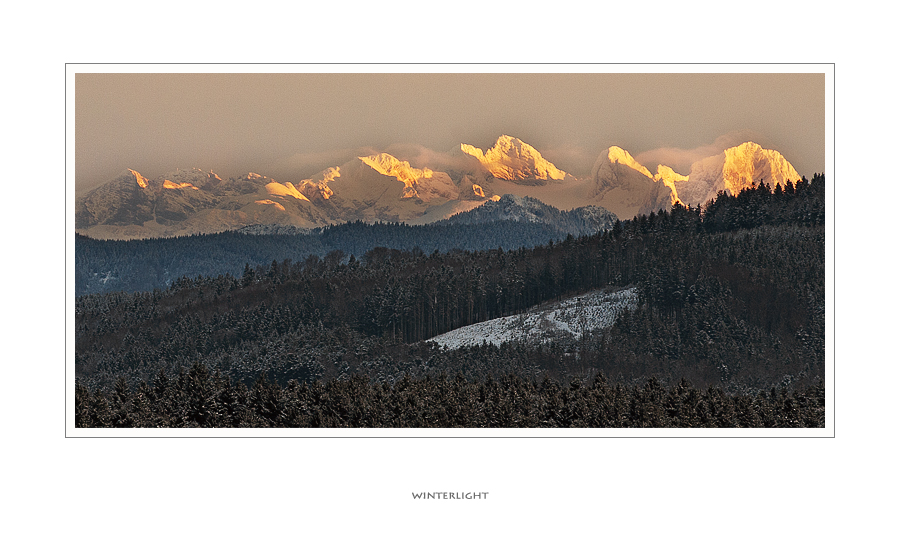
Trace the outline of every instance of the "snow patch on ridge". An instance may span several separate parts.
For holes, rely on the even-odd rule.
[[[499,318],[459,328],[427,340],[443,347],[454,349],[486,343],[496,345],[512,341],[524,341],[530,343],[542,343],[551,341],[562,336],[577,340],[581,338],[585,332],[594,331],[611,326],[622,311],[636,309],[638,302],[638,290],[634,287],[613,292],[595,291],[559,302],[535,307],[522,314]]]
[[[135,180],[138,185],[142,188],[147,188],[149,183],[147,179],[138,172],[132,169],[126,169],[126,174],[130,174]]]
[[[265,205],[270,205],[276,208],[281,211],[285,211],[285,207],[279,203],[276,202],[269,199],[265,199],[263,200],[259,200],[255,201],[256,204]]]

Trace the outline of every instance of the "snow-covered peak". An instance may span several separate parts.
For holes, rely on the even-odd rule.
[[[333,191],[328,185],[341,175],[340,167],[329,167],[312,178],[301,181],[297,187],[298,192],[302,194],[308,200],[327,200],[333,195]]]
[[[460,147],[463,152],[474,157],[496,178],[513,181],[529,179],[544,180],[562,180],[566,178],[567,174],[545,159],[541,155],[536,149],[517,138],[503,134],[487,152],[468,144],[461,144]]]
[[[361,161],[377,171],[381,174],[394,177],[405,184],[409,188],[414,188],[418,180],[422,178],[430,178],[434,173],[428,168],[420,169],[412,167],[408,161],[402,161],[391,155],[386,153],[380,153],[359,158]]]
[[[734,195],[743,189],[761,181],[765,182],[773,186],[777,184],[784,184],[788,181],[797,182],[801,177],[791,164],[776,150],[764,149],[758,144],[751,142],[746,142],[738,146],[726,149],[723,170],[723,177],[725,185]]]
[[[679,184],[677,183],[689,181],[689,177],[675,172],[671,167],[664,165],[658,165],[657,170],[657,174],[653,176],[655,181],[660,182],[660,181],[671,190],[671,201],[673,204],[678,203],[685,204],[679,199],[677,189]]]
[[[754,142],[746,142],[740,145],[729,148],[718,154],[701,159],[693,163],[686,182],[676,184],[678,198],[683,204],[700,205],[715,197],[719,190],[726,190],[735,196],[743,189],[762,182],[771,186],[799,181],[800,176],[793,167],[778,151],[764,148]]]
[[[617,146],[611,146],[608,150],[607,154],[608,160],[612,163],[619,163],[637,171],[649,178],[653,178],[653,176],[648,169],[636,161],[628,152]]]
[[[599,156],[594,165],[591,175],[595,184],[595,193],[615,187],[621,187],[631,184],[647,185],[647,180],[653,182],[654,178],[647,168],[635,160],[628,152],[617,146],[611,146],[606,153]]]
[[[433,171],[427,168],[419,169],[411,166],[408,161],[402,161],[387,153],[380,153],[375,155],[365,156],[359,158],[362,162],[381,174],[387,176],[391,176],[404,183],[403,198],[412,198],[418,196],[417,188],[420,179],[433,177]]]
[[[461,196],[460,187],[456,185],[448,174],[444,172],[436,172],[426,167],[420,169],[412,166],[408,161],[402,161],[386,152],[357,158],[364,164],[381,175],[392,177],[403,184],[401,199],[414,199],[427,203],[434,201],[456,200]],[[484,197],[483,189],[479,186],[473,185],[469,197],[479,196]]]
[[[617,146],[612,146],[597,158],[593,168],[588,196],[593,202],[611,211],[621,219],[629,219],[640,213],[646,213],[667,207],[671,204],[671,191],[660,183],[645,166],[641,164],[626,151]]]

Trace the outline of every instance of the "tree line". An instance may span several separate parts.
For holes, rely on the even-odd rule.
[[[576,236],[593,234],[612,223],[607,219],[587,219],[578,211],[563,212],[542,204],[548,214],[546,223],[499,219],[486,223],[485,219],[496,217],[497,211],[480,217],[459,215],[458,219],[426,225],[411,225],[400,223],[365,223],[358,221],[311,230],[303,230],[291,227],[249,227],[244,230],[170,238],[158,238],[138,240],[99,240],[75,234],[75,296],[121,291],[134,292],[168,288],[174,281],[182,277],[229,275],[240,276],[246,264],[254,267],[288,259],[302,262],[312,255],[321,258],[330,253],[345,263],[352,256],[357,259],[374,248],[385,246],[404,251],[445,253],[455,249],[473,251],[502,248],[507,250],[540,245],[563,239],[569,234]]]

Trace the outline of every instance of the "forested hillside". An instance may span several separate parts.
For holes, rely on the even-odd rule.
[[[562,227],[549,224],[503,220],[487,223],[438,223],[427,225],[410,225],[395,223],[370,223],[354,222],[307,231],[294,228],[283,228],[274,234],[258,234],[260,227],[251,228],[252,234],[238,231],[180,237],[122,241],[93,239],[76,234],[75,247],[75,296],[118,291],[133,292],[166,288],[181,277],[213,276],[224,275],[240,276],[246,264],[252,267],[286,259],[298,262],[329,256],[344,262],[351,256],[357,259],[376,247],[385,246],[404,251],[447,252],[456,249],[473,251],[501,248],[509,250],[539,245],[565,238],[569,234],[595,233],[599,228],[590,229],[584,219],[573,215],[562,222]]]
[[[348,425],[668,425],[822,425],[825,346],[825,178],[818,176],[783,189],[758,186],[732,196],[722,193],[703,209],[681,207],[623,222],[600,234],[512,250],[430,252],[380,247],[348,260],[336,254],[245,266],[240,275],[178,279],[165,291],[87,295],[76,299],[77,421],[85,425]],[[520,312],[539,303],[602,288],[637,286],[640,306],[621,314],[613,326],[572,341],[530,346],[520,343],[445,350],[423,340],[462,326]],[[434,416],[398,421],[415,403]],[[443,399],[451,379],[462,394],[455,406]],[[596,419],[599,410],[616,411],[609,421]],[[689,394],[691,406],[676,405]]]

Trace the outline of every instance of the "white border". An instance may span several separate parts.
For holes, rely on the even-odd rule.
[[[66,213],[68,232],[66,239],[66,437],[105,438],[335,438],[481,438],[501,439],[512,438],[818,438],[835,436],[834,391],[834,290],[834,180],[834,75],[834,64],[688,64],[417,64],[70,64],[66,65]],[[826,428],[780,429],[750,428],[730,429],[708,428],[673,429],[647,428],[556,428],[552,429],[404,428],[367,429],[363,428],[295,429],[166,429],[74,428],[74,293],[74,170],[74,82],[76,73],[419,73],[778,73],[823,73],[826,77],[826,211]]]

